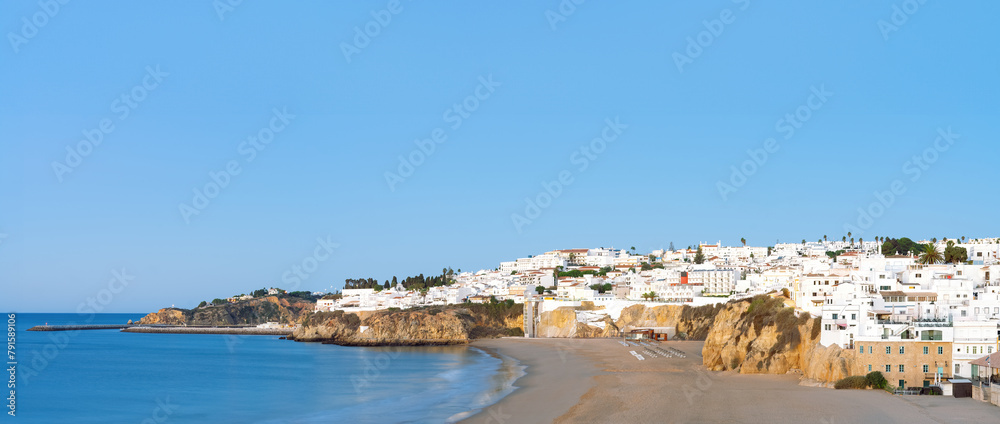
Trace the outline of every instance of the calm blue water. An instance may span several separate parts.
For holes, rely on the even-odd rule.
[[[182,335],[121,333],[116,330],[93,330],[70,332],[25,332],[30,326],[46,324],[84,323],[80,314],[17,314],[18,357],[17,422],[29,423],[222,422],[232,423],[425,422],[448,422],[492,403],[510,391],[510,382],[520,374],[520,368],[507,358],[498,358],[470,347],[360,348],[285,341],[273,336]],[[89,324],[120,323],[141,318],[143,314],[98,314]]]

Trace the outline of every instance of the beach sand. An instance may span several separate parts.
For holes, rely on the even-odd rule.
[[[650,358],[640,361],[630,354],[631,349],[643,354],[640,348],[622,346],[617,340],[605,339],[507,339],[476,341],[474,345],[516,358],[528,367],[527,374],[515,383],[518,389],[494,405],[462,422],[501,424],[524,423],[626,423],[801,423],[977,423],[1000,422],[1000,408],[976,400],[937,396],[895,396],[880,390],[839,390],[801,386],[797,375],[743,375],[732,372],[710,372],[701,365],[702,342],[666,342],[661,345],[674,347],[686,353],[686,358]]]

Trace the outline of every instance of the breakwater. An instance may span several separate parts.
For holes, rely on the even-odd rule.
[[[86,324],[82,325],[42,325],[31,327],[26,331],[64,331],[87,330],[102,330],[115,329],[120,330],[134,326],[135,325],[123,324]]]
[[[223,334],[246,335],[274,335],[287,336],[293,334],[294,328],[269,328],[247,327],[214,327],[170,326],[132,326],[121,330],[122,332],[139,333],[183,334]]]

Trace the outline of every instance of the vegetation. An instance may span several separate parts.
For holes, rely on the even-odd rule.
[[[212,305],[223,305],[229,302],[226,302],[228,301],[221,299],[217,298],[212,300]]]
[[[924,247],[908,238],[904,237],[899,239],[886,239],[882,246],[882,254],[887,256],[892,255],[906,255],[923,251]]]
[[[945,250],[943,260],[948,263],[953,263],[957,264],[966,262],[968,259],[968,253],[966,248],[962,247],[955,246],[953,242],[948,242],[948,245]]]
[[[887,388],[888,382],[880,371],[873,371],[865,376],[868,386],[874,388],[883,390]]]
[[[405,290],[418,290],[425,288],[451,285],[454,281],[454,277],[455,271],[450,268],[443,268],[440,276],[430,276],[426,277],[422,274],[411,277],[407,277],[400,281],[394,275],[391,282],[386,279],[384,283],[379,284],[378,280],[372,278],[362,279],[346,279],[344,289],[353,289],[372,288],[377,290],[388,289],[401,284]]]
[[[201,301],[197,307],[199,308],[203,307],[207,305],[207,303],[206,301],[202,301],[202,303]]]
[[[542,286],[536,286],[535,288],[536,292],[540,295],[543,294],[546,289]]]
[[[834,386],[835,389],[867,389],[869,385],[867,378],[864,376],[850,376],[837,381]]]
[[[597,291],[602,294],[608,292],[612,290],[613,286],[611,283],[607,283],[603,284],[594,284],[588,287],[590,288]]]
[[[699,245],[694,258],[694,262],[697,264],[703,264],[705,261],[705,257],[702,250],[701,246]]]
[[[843,250],[839,250],[835,251],[827,251],[826,254],[830,258],[835,260],[836,258],[837,257],[845,253],[847,251]]]
[[[942,262],[944,258],[941,252],[937,250],[933,244],[928,244],[923,246],[922,252],[919,257],[918,262],[922,264],[933,264],[937,263]]]

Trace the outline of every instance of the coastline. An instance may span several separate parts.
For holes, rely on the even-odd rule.
[[[616,339],[526,339],[506,338],[475,341],[473,345],[494,350],[517,359],[526,366],[526,375],[514,381],[515,391],[461,423],[485,423],[670,422],[699,423],[738,422],[796,423],[802,422],[931,424],[936,423],[978,423],[995,421],[1000,411],[995,406],[968,398],[961,399],[944,396],[896,396],[880,390],[838,390],[803,385],[798,375],[741,374],[730,371],[713,373],[702,366],[702,341],[674,341],[657,344],[661,347],[673,347],[685,353],[685,358],[650,357],[641,347],[621,345]],[[641,362],[631,354],[633,350],[646,356]]]
[[[578,354],[580,346],[595,341],[588,339],[553,339],[503,338],[472,341],[471,346],[516,359],[524,368],[524,375],[513,381],[513,391],[497,401],[459,422],[464,423],[545,423],[552,422],[578,404],[581,398],[595,383],[593,377],[599,373],[596,363]]]

